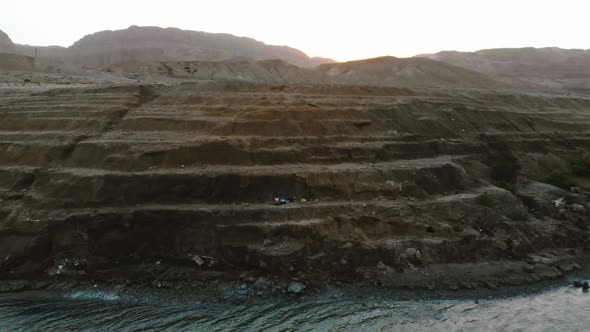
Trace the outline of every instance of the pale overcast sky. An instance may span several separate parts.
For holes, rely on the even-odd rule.
[[[0,0],[0,29],[6,32],[14,42],[23,44],[68,46],[85,35],[102,30],[124,29],[131,25],[146,25],[212,32],[223,32],[255,38],[268,44],[288,45],[299,49],[311,56],[331,57],[341,61],[388,55],[403,57],[446,50],[471,51],[486,48],[533,46],[537,47],[556,46],[564,48],[590,48],[590,0],[562,0],[558,1],[540,0],[389,0],[340,1],[302,0],[293,1],[267,0],[217,0],[213,1],[183,0],[106,0],[96,1],[74,0]]]

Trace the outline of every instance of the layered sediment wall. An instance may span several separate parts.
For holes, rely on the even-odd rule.
[[[354,276],[383,265],[399,271],[416,266],[525,258],[527,254],[547,249],[584,247],[589,237],[583,189],[574,194],[533,182],[552,170],[544,161],[549,155],[560,163],[577,158],[590,148],[590,99],[474,91],[427,93],[405,89],[352,87],[329,85],[282,85],[208,82],[163,86],[131,85],[40,89],[35,92],[14,88],[0,92],[0,271],[10,276],[57,272],[96,274],[130,266],[148,266],[159,260],[204,271],[252,270],[289,274],[299,272]],[[492,175],[491,152],[500,147],[515,157],[522,169],[518,183],[511,191],[499,187]],[[296,197],[295,202],[280,206],[272,204],[274,197]],[[567,206],[551,208],[550,200],[568,195]]]

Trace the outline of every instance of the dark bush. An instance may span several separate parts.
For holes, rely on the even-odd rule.
[[[586,162],[582,160],[579,160],[572,162],[572,170],[574,175],[579,176],[586,177],[590,177],[590,165]]]
[[[506,182],[496,182],[495,184],[496,186],[507,190],[513,193],[516,193],[517,188],[516,183]]]
[[[525,211],[521,209],[514,209],[510,211],[505,215],[508,217],[508,218],[514,221],[524,221],[528,220],[528,213]]]
[[[486,161],[491,170],[491,179],[500,183],[505,183],[516,184],[521,167],[519,162],[507,143],[502,141],[497,141],[489,144],[489,153]]]
[[[563,189],[568,190],[572,187],[576,186],[576,185],[570,178],[568,174],[564,173],[557,173],[555,172],[550,174],[542,181],[544,182],[555,186]]]
[[[492,197],[489,194],[485,193],[484,194],[479,196],[476,198],[476,202],[480,205],[487,207],[491,207],[494,206],[494,201]]]

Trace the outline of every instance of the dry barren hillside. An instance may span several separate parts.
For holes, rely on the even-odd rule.
[[[108,85],[56,88],[9,87],[0,89],[0,258],[0,276],[62,276],[142,281],[161,280],[209,280],[248,271],[321,285],[323,280],[369,280],[390,286],[469,287],[511,284],[556,277],[571,268],[554,259],[558,252],[570,258],[588,244],[587,179],[588,156],[583,153],[590,148],[590,99],[537,95],[470,91],[421,94],[404,88],[301,84],[297,85],[232,82],[202,82],[171,85]],[[274,197],[295,199],[286,205],[274,205]],[[568,181],[582,188],[570,193]],[[533,253],[551,250],[542,260]],[[564,190],[535,180],[559,184]],[[442,264],[457,264],[451,271]]]
[[[433,86],[452,88],[460,87],[479,88],[494,88],[509,87],[509,85],[495,80],[481,73],[437,61],[421,58],[407,58],[382,57],[371,59],[354,61],[343,63],[323,64],[319,66],[319,71],[324,72],[334,80],[342,84],[367,85],[402,86],[416,87]]]
[[[529,81],[535,84],[556,88],[564,88],[576,91],[590,92],[590,50],[572,50],[556,48],[519,48],[517,49],[491,49],[474,52],[462,52],[448,51],[423,56],[436,60],[495,76]]]
[[[513,77],[535,77],[558,78],[571,78],[590,77],[590,51],[584,50],[569,50],[557,48],[520,48],[516,49],[491,49],[474,52],[458,52],[450,51],[437,53],[429,56],[430,58],[490,74]]]
[[[55,46],[49,47],[40,47],[25,45],[13,44],[5,33],[0,31],[0,53],[14,53],[34,57],[36,51],[38,56],[47,60],[94,67],[107,67],[114,64],[129,62],[175,61],[220,61],[240,57],[256,60],[275,59],[281,59],[289,63],[302,67],[311,67],[330,59],[320,59],[316,62],[301,51],[287,46],[267,45],[251,38],[239,37],[228,34],[183,30],[175,28],[143,27],[132,26],[127,29],[112,31],[104,31],[85,36],[68,48]]]

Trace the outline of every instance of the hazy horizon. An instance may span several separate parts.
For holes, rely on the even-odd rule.
[[[244,2],[226,0],[203,4],[183,0],[153,1],[121,1],[105,0],[98,5],[61,0],[51,2],[32,0],[26,3],[16,2],[5,4],[0,16],[0,27],[15,43],[42,46],[57,45],[67,47],[84,36],[100,31],[125,29],[132,25],[168,27],[207,32],[225,33],[252,38],[273,45],[285,45],[299,49],[309,55],[332,58],[338,61],[345,61],[389,55],[403,57],[446,50],[469,51],[492,48],[533,47],[558,47],[568,49],[590,49],[590,43],[580,36],[587,28],[585,14],[590,5],[578,0],[563,0],[557,8],[552,1],[538,1],[524,0],[517,3],[505,0],[495,1],[492,5],[463,0],[439,1],[426,0],[411,2],[366,0],[362,2],[315,1],[301,0],[294,7],[279,6],[275,2],[263,0]]]

